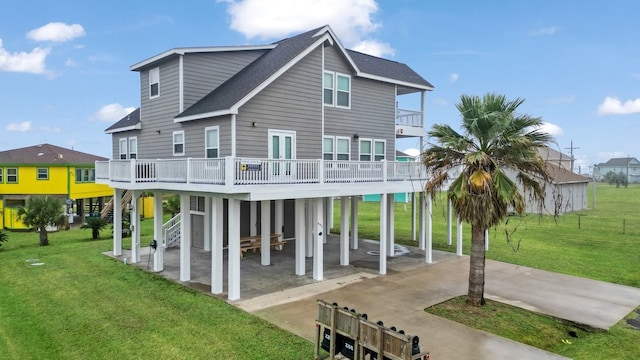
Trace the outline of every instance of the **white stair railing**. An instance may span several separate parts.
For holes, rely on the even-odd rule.
[[[180,233],[181,223],[181,214],[178,214],[162,225],[163,230],[163,247],[167,248],[176,244],[176,243],[180,244],[181,231]]]

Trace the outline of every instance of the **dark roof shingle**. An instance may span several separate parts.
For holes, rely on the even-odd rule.
[[[136,126],[140,121],[140,108],[138,108],[132,112],[121,119],[106,129],[104,130],[107,132],[114,130],[131,127]]]
[[[56,165],[92,165],[97,161],[105,161],[109,159],[103,157],[89,154],[48,144],[41,144],[34,146],[26,147],[3,151],[0,152],[0,164],[27,165],[31,164]]]

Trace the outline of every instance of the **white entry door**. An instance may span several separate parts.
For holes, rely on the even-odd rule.
[[[295,167],[292,161],[286,161],[289,160],[294,160],[296,156],[295,153],[295,132],[291,131],[277,130],[269,130],[269,159],[276,160],[281,160],[272,162],[270,174],[272,177],[283,178],[294,176]]]

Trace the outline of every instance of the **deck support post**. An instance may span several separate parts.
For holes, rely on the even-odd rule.
[[[124,191],[118,188],[114,189],[113,208],[113,250],[114,256],[122,256],[122,198]]]
[[[164,253],[165,249],[164,245],[163,222],[163,201],[162,199],[163,193],[155,191],[154,194],[154,240],[156,240],[156,248],[154,252],[153,271],[159,272],[164,270]]]
[[[425,263],[433,263],[433,235],[432,212],[432,199],[431,194],[426,194],[426,233],[425,256]]]
[[[459,216],[457,219],[457,231],[456,236],[457,234],[456,247],[456,253],[459,257],[463,255],[462,236],[462,228],[463,230],[461,218]]]
[[[131,263],[139,263],[141,258],[140,239],[140,225],[139,200],[141,192],[139,191],[133,191],[131,201],[130,219],[131,229]]]
[[[379,235],[380,233],[379,256],[379,273],[384,276],[387,272],[387,232],[387,198],[386,194],[381,194],[380,199],[380,228]]]
[[[190,196],[181,194],[180,197],[180,211],[181,215],[180,230],[180,281],[191,281],[191,229],[190,206]]]
[[[304,275],[306,270],[305,252],[306,236],[306,230],[305,226],[306,222],[305,209],[305,199],[295,199],[295,275]]]
[[[447,210],[446,208],[447,214],[447,218],[446,216],[447,224],[447,245],[451,246],[452,244],[452,204],[450,199],[447,199]]]
[[[212,227],[213,229],[212,222],[211,211],[212,201],[210,196],[204,196],[204,210],[203,227],[204,225],[203,234],[204,241],[203,248],[204,251],[211,251],[212,241]]]
[[[388,252],[388,256],[395,257],[395,238],[394,234],[395,230],[394,221],[395,194],[393,193],[386,194],[387,198],[387,230]]]
[[[425,211],[426,203],[425,192],[418,193],[419,197],[419,207],[418,211],[419,223],[419,228],[418,232],[419,240],[419,250],[426,250],[426,238],[425,233],[426,229],[425,218]]]
[[[314,214],[314,227],[313,225],[314,233],[313,260],[313,279],[318,281],[323,280],[323,246],[325,237],[323,220],[324,220],[324,198],[313,198],[313,204],[315,209]]]
[[[349,197],[343,195],[340,200],[341,218],[340,224],[341,228],[340,233],[340,265],[344,266],[349,265]]]
[[[212,197],[211,202],[211,223],[213,227],[211,231],[211,292],[214,294],[221,294],[223,291],[223,229],[224,225],[223,208],[223,198]]]
[[[261,265],[265,266],[270,265],[270,252],[271,246],[270,242],[271,234],[271,200],[264,200],[260,202],[261,204]]]
[[[351,249],[356,250],[358,249],[358,196],[351,196]]]
[[[313,244],[315,237],[314,232],[316,228],[314,218],[315,220],[314,214],[315,208],[314,204],[313,199],[306,199],[305,203],[306,211],[305,221],[306,223],[306,239],[305,256],[309,258],[313,257],[314,246]]]
[[[232,301],[240,299],[240,262],[241,258],[240,247],[240,200],[230,198],[228,201],[228,299]]]

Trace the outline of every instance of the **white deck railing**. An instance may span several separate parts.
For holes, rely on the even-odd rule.
[[[415,162],[361,161],[329,161],[313,159],[280,160],[249,158],[239,158],[228,157],[217,159],[161,159],[155,160],[139,159],[100,161],[96,162],[96,179],[114,182],[143,183],[176,183],[222,185],[231,186],[240,185],[285,184],[341,183],[403,181],[424,180],[426,176],[422,164]]]
[[[401,125],[419,127],[423,127],[423,119],[422,112],[402,109],[396,109],[396,124]]]
[[[163,240],[162,242],[164,247],[167,248],[175,244],[175,243],[179,243],[180,239],[181,229],[181,214],[178,214],[172,218],[162,225]]]

